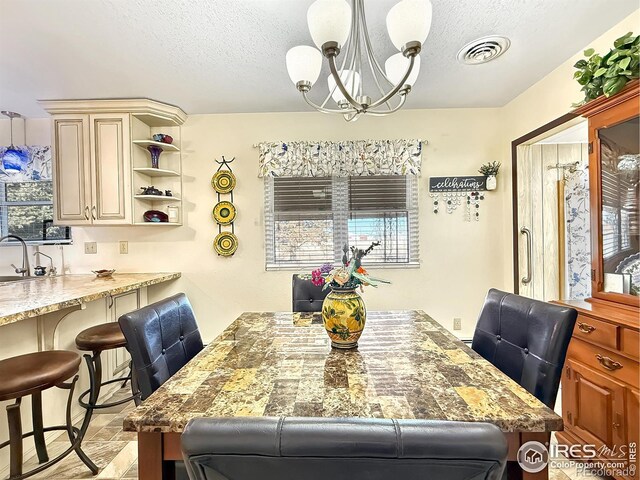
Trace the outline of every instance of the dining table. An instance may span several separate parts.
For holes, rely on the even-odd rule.
[[[181,460],[180,436],[189,420],[198,417],[227,417],[250,416],[342,417],[440,420],[492,423],[503,431],[509,446],[508,460],[516,460],[519,447],[528,441],[549,442],[550,432],[563,429],[563,419],[514,381],[471,349],[422,310],[368,312],[366,327],[356,349],[346,350],[332,348],[319,313],[263,312],[245,312],[178,372],[125,417],[123,430],[137,432],[139,453],[138,472],[140,480],[154,480],[171,477],[176,462]],[[525,479],[548,479],[547,468],[537,473],[522,472]]]

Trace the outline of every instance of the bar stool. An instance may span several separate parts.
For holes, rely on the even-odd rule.
[[[74,451],[95,476],[98,472],[98,468],[89,458],[81,448],[81,443],[90,421],[88,411],[80,428],[73,426],[71,414],[72,399],[81,360],[79,355],[70,351],[53,350],[22,355],[0,361],[0,401],[15,399],[15,403],[6,406],[9,429],[9,440],[0,445],[0,449],[9,446],[10,452],[10,480],[21,480],[40,472],[55,464]],[[66,410],[66,424],[43,428],[42,407],[42,391],[55,386],[69,391]],[[49,459],[43,433],[57,430],[67,431],[71,446],[55,458]],[[37,454],[40,465],[23,474],[23,439],[33,436]],[[20,408],[22,397],[32,395],[32,410],[33,430],[27,433],[22,432]],[[64,382],[72,377],[72,381]]]
[[[125,377],[113,379],[102,383],[102,372],[101,353],[106,350],[110,350],[126,346],[126,340],[117,322],[109,322],[85,329],[78,334],[75,340],[78,349],[84,351],[91,351],[93,355],[85,354],[84,358],[88,366],[90,387],[80,395],[78,400],[81,406],[88,410],[90,414],[96,409],[108,408],[123,404],[133,400],[138,403],[139,394],[131,372],[131,365],[129,374]],[[123,382],[122,387],[124,387],[129,379],[132,383],[132,395],[117,401],[106,403],[97,403],[102,386],[114,383]],[[89,395],[88,403],[84,398]]]

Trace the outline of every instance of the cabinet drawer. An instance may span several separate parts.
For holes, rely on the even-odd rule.
[[[574,337],[615,349],[618,349],[618,331],[619,327],[584,315],[578,315],[573,333]]]
[[[621,336],[622,338],[622,351],[627,354],[635,357],[636,359],[640,354],[640,333],[623,327]]]
[[[584,342],[574,337],[569,346],[568,357],[578,361],[597,371],[605,373],[611,377],[627,383],[637,388],[639,383],[639,371],[638,362],[622,356],[615,353],[610,350]]]

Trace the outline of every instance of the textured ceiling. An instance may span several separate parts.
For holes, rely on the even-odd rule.
[[[30,117],[43,115],[35,100],[69,98],[149,97],[179,105],[188,113],[309,111],[287,76],[284,59],[287,49],[298,44],[312,44],[306,25],[306,10],[313,0],[0,0],[0,108],[16,111]],[[422,52],[422,72],[407,103],[407,108],[467,107],[491,107],[505,104],[638,7],[637,0],[434,0],[432,29]],[[478,66],[459,65],[455,59],[456,53],[467,41],[490,34],[507,35],[512,41],[511,49],[495,62]],[[393,51],[385,29],[386,12],[399,0],[365,0],[370,31],[382,63]],[[326,91],[326,67],[314,89],[316,99]]]

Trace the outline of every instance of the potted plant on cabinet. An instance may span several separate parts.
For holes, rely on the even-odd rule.
[[[584,51],[585,59],[580,60],[573,66],[578,70],[574,73],[574,77],[582,86],[581,91],[585,93],[585,98],[573,107],[579,107],[601,96],[610,97],[618,93],[626,86],[628,82],[639,78],[640,70],[640,36],[634,36],[632,32],[628,33],[614,41],[614,47],[608,53],[603,56],[597,53],[592,47]]]

